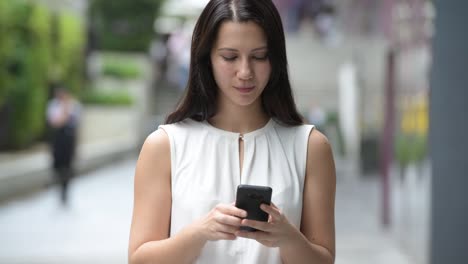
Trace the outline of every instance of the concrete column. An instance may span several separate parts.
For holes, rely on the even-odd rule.
[[[431,77],[430,116],[430,143],[433,179],[432,187],[431,238],[430,254],[431,264],[466,263],[468,259],[468,70],[468,1],[457,1],[435,0],[436,17],[435,24],[435,37],[433,43],[433,67]]]
[[[340,66],[338,74],[338,100],[339,120],[344,142],[346,159],[351,162],[350,172],[349,175],[358,175],[359,171],[360,143],[360,136],[359,103],[359,89],[357,79],[357,69],[353,62],[347,62]]]

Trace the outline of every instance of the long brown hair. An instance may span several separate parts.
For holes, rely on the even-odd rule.
[[[267,37],[268,55],[272,69],[269,80],[261,96],[263,109],[269,116],[286,125],[298,125],[303,124],[303,120],[296,107],[293,97],[288,74],[288,66],[286,52],[284,31],[279,13],[271,0],[211,0],[203,10],[195,26],[192,38],[189,76],[185,92],[176,110],[167,116],[166,123],[175,123],[190,118],[199,121],[207,120],[216,114],[217,105],[218,88],[213,76],[210,54],[221,24],[225,21],[242,22],[253,21],[263,29]]]

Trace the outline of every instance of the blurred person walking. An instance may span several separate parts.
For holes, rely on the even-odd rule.
[[[336,28],[336,9],[334,5],[327,1],[322,4],[318,13],[314,19],[314,23],[315,29],[318,35],[326,45],[336,46],[338,44],[339,40]]]
[[[293,33],[297,32],[300,28],[302,20],[304,7],[305,7],[305,1],[303,0],[291,0],[289,4],[288,13],[287,23],[287,27],[286,27],[288,32]]]
[[[68,200],[68,195],[69,183],[74,174],[73,167],[73,162],[75,154],[77,139],[77,133],[81,112],[81,104],[71,95],[69,91],[62,86],[59,86],[54,92],[54,96],[49,102],[47,108],[47,122],[50,129],[50,142],[52,161],[52,166],[54,173],[54,179],[60,186],[60,199],[63,205],[66,205]]]
[[[170,35],[167,42],[167,46],[169,54],[171,58],[171,68],[170,79],[176,86],[182,92],[186,87],[187,81],[189,77],[190,52],[190,48],[192,35],[192,25],[189,21],[185,21],[181,26]]]

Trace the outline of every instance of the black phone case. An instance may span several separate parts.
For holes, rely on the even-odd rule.
[[[268,214],[259,208],[262,203],[269,205],[271,204],[272,188],[266,186],[248,185],[242,184],[237,187],[236,201],[235,205],[239,208],[245,210],[247,213],[247,219],[259,221],[268,221]],[[248,231],[257,231],[256,229],[249,227],[245,226],[241,226],[239,230]]]

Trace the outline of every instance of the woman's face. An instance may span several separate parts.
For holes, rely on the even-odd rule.
[[[253,104],[261,104],[260,96],[268,82],[270,77],[271,67],[268,55],[268,49],[266,37],[263,29],[253,22],[247,22],[241,23],[229,21],[221,23],[216,41],[211,52],[211,59],[214,78],[220,91],[219,96],[219,104],[232,104],[240,106],[249,106]]]

